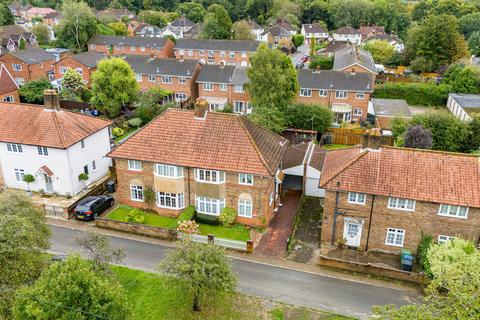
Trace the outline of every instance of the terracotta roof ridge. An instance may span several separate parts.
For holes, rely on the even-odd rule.
[[[319,186],[323,187],[324,186],[349,167],[354,163],[367,154],[368,154],[368,150],[363,150],[350,161],[348,162],[337,170],[335,174],[330,177]],[[325,161],[323,165],[322,166],[322,170],[320,171],[324,172],[323,167],[325,165]],[[334,151],[336,150],[331,150]]]
[[[387,149],[400,150],[404,151],[417,152],[425,153],[442,154],[448,155],[459,156],[469,157],[478,158],[480,157],[479,155],[466,153],[448,151],[436,150],[428,149],[410,148],[404,147],[388,146],[384,145],[386,146],[382,146],[382,148]]]
[[[61,132],[57,117],[56,111],[52,111],[52,115],[54,124],[57,132],[58,132],[58,136],[61,142],[61,144],[63,148],[67,148],[65,141],[63,138],[62,132]]]

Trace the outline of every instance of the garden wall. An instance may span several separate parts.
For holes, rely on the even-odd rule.
[[[100,218],[95,218],[95,224],[97,227],[120,231],[128,232],[161,239],[168,240],[175,240],[177,237],[177,231],[175,230],[168,229],[126,222],[117,221],[108,219]]]

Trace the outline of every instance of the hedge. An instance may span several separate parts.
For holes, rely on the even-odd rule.
[[[447,85],[442,84],[438,85],[433,83],[386,83],[386,84],[377,86],[374,91],[373,96],[375,98],[404,99],[410,105],[439,106],[445,106],[448,98],[449,88]]]
[[[180,222],[181,221],[187,221],[192,220],[195,214],[195,207],[192,205],[191,205],[187,207],[182,211],[177,220]]]

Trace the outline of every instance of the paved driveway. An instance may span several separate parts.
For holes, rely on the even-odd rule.
[[[297,191],[289,190],[286,194],[283,201],[283,207],[281,207],[270,222],[266,232],[262,237],[259,243],[255,249],[255,254],[277,258],[283,258],[287,248],[287,241],[291,234],[294,225],[295,217],[301,198],[301,192]]]

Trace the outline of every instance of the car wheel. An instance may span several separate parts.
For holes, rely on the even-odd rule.
[[[114,204],[114,200],[112,199],[109,204],[109,207],[112,207]]]

